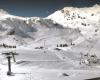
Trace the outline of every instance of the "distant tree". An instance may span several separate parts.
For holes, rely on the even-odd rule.
[[[7,45],[3,43],[3,47],[6,48],[7,46]]]
[[[92,16],[94,16],[93,12],[91,15]]]
[[[68,45],[67,44],[63,44],[63,47],[68,47]]]
[[[87,25],[84,23],[80,23],[85,26]]]
[[[95,32],[99,31],[97,30],[99,29],[95,29]]]
[[[62,43],[61,45],[60,43],[60,47],[63,47]]]
[[[59,47],[58,43],[57,46],[58,47]]]
[[[68,44],[65,44],[65,47],[68,47]]]
[[[71,45],[75,45],[75,44],[71,42]]]
[[[16,46],[13,46],[13,48],[16,48]]]

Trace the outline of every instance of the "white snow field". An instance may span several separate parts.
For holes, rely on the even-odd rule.
[[[80,8],[66,7],[61,10],[59,10],[55,12],[49,16],[45,18],[35,17],[21,17],[12,15],[1,9],[0,12],[0,80],[87,80],[93,78],[99,78],[93,80],[99,80],[100,76],[100,47],[100,6],[98,5],[94,5],[96,6],[85,8]],[[6,55],[4,57],[3,53],[12,51],[18,53],[18,55],[15,55],[16,62],[14,63],[13,59],[11,59],[11,66],[13,75],[11,76],[7,76],[8,66]],[[11,46],[16,46],[16,48],[11,48]]]

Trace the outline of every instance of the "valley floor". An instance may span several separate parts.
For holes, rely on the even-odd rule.
[[[100,67],[98,66],[82,66],[82,67],[78,64],[77,60],[76,62],[70,61],[69,61],[70,59],[68,57],[64,60],[63,60],[58,56],[60,56],[62,55],[58,53],[58,55],[57,57],[57,52],[53,51],[49,51],[49,50],[45,52],[43,51],[45,50],[23,50],[19,49],[21,50],[15,50],[20,54],[16,56],[16,64],[15,62],[14,64],[12,60],[12,69],[13,74],[12,76],[8,76],[6,75],[8,70],[7,64],[7,60],[3,60],[2,63],[1,65],[0,63],[0,80],[83,80],[93,78],[100,77]]]

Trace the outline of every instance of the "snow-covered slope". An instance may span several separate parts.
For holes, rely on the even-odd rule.
[[[88,38],[90,37],[94,37],[95,34],[99,33],[100,23],[100,6],[98,5],[94,5],[96,6],[85,8],[80,8],[66,7],[61,10],[59,10],[55,12],[49,16],[48,15],[47,19],[51,19],[56,23],[58,23],[64,26],[65,27],[74,28],[78,28],[84,36]],[[96,32],[98,33],[95,33]]]
[[[3,10],[0,10],[0,56],[0,61],[1,79],[5,79],[7,80],[11,78],[5,77],[4,72],[6,73],[6,64],[5,58],[1,59],[2,57],[2,52],[8,51],[8,50],[12,51],[12,49],[6,48],[7,49],[3,48],[4,44],[17,45],[16,52],[20,55],[16,56],[16,65],[12,65],[12,69],[17,76],[13,76],[14,80],[16,80],[19,75],[23,75],[24,73],[25,77],[21,76],[20,77],[22,78],[18,80],[23,80],[27,79],[25,74],[29,73],[31,78],[29,79],[33,79],[39,80],[43,79],[44,80],[52,80],[62,79],[66,80],[68,79],[75,80],[79,80],[86,79],[90,77],[94,77],[99,76],[98,72],[100,69],[100,6],[97,5],[89,8],[79,8],[65,7],[64,9],[60,10],[57,11],[46,18],[34,17],[21,17],[12,15]],[[94,71],[91,71],[94,69],[99,70],[95,72],[96,74],[94,75]],[[39,77],[37,74],[43,75],[43,76]],[[47,73],[49,73],[49,68],[50,70],[50,75],[48,75]],[[63,68],[64,72],[65,73],[61,72],[61,71]],[[86,71],[84,70],[79,71],[81,70],[79,69],[86,69]],[[66,73],[64,69],[68,69]],[[35,73],[36,77],[32,77]],[[60,77],[58,71],[60,70]],[[53,72],[53,74],[51,73],[51,69]],[[56,73],[56,75],[55,70],[58,70]],[[56,76],[54,78],[54,74],[53,76],[54,73]],[[5,64],[3,66],[2,68],[2,64]],[[46,72],[45,74],[41,72]],[[72,69],[70,72],[69,68],[70,69]],[[69,76],[66,76],[67,73]],[[76,69],[75,70],[75,71],[72,70]],[[36,71],[36,72],[33,71],[37,70]],[[46,73],[47,76],[45,76]],[[95,58],[92,57],[94,56]],[[47,77],[49,76],[50,78]],[[77,76],[79,77],[74,77]]]
[[[64,43],[67,41],[69,41],[69,39],[75,39],[74,38],[76,39],[80,33],[79,32],[79,31],[75,29],[75,30],[70,28],[66,28],[66,29],[61,25],[53,22],[53,20],[49,19],[42,18],[36,17],[23,17],[15,16],[11,15],[8,13],[5,14],[1,12],[2,15],[4,15],[4,16],[0,16],[0,38],[1,36],[0,40],[1,38],[0,42],[1,44],[5,43],[6,44],[10,44],[14,43],[13,44],[22,46],[25,45],[27,46],[31,44],[32,47],[34,44],[38,44],[43,45],[43,41],[46,40],[47,40],[47,45],[55,45],[55,47],[57,43],[60,43],[60,41]],[[68,39],[66,38],[70,35],[74,35],[75,32],[76,34],[76,35],[72,37],[68,37],[70,38]],[[52,41],[55,43],[50,42]]]
[[[87,8],[80,8],[66,7],[61,10],[59,10],[55,12],[46,18],[34,17],[21,17],[12,15],[1,9],[0,14],[0,35],[1,39],[0,43],[2,44],[3,43],[12,44],[11,42],[15,43],[17,45],[21,45],[32,46],[36,44],[37,45],[43,45],[44,40],[46,40],[47,47],[48,46],[53,45],[51,46],[56,46],[57,44],[64,43],[70,44],[72,42],[78,44],[79,44],[85,41],[97,40],[100,38],[100,6],[96,5],[95,6]]]
[[[85,26],[85,23],[87,27],[88,26],[92,24],[90,23],[96,23],[96,24],[100,22],[100,6],[98,5],[94,5],[96,6],[85,8],[78,8],[70,7],[66,7],[61,10],[59,10],[48,16],[47,19],[51,19],[58,23],[64,25],[62,26],[68,27],[77,28],[75,27]],[[83,22],[83,25],[82,24]]]

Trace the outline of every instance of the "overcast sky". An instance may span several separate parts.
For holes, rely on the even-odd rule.
[[[5,10],[14,15],[23,16],[30,16],[28,17],[33,16],[45,17],[49,15],[55,11],[59,9],[63,9],[62,8],[67,6],[82,7],[87,7],[92,6],[96,4],[100,4],[100,0],[0,0],[0,8]]]

